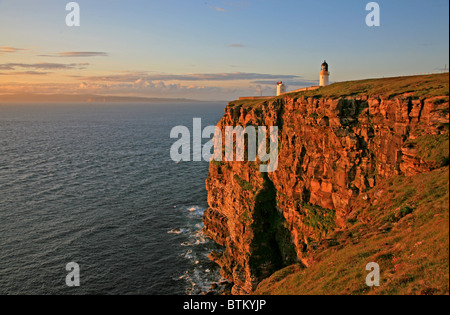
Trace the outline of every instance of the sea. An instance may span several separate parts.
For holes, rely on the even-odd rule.
[[[171,159],[170,150],[177,139],[170,139],[170,131],[177,126],[185,126],[192,130],[194,118],[201,118],[203,127],[217,124],[223,114],[226,102],[185,102],[184,103],[132,104],[0,104],[0,295],[197,295],[208,291],[212,285],[222,281],[217,266],[208,260],[208,254],[218,246],[202,233],[202,214],[208,207],[205,183],[208,173],[208,162],[176,162]],[[75,272],[79,273],[79,286],[73,286],[75,277]],[[69,268],[74,262],[79,269]]]

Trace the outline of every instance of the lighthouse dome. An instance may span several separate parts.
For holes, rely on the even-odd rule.
[[[321,70],[324,71],[328,71],[328,64],[325,60],[321,67]]]

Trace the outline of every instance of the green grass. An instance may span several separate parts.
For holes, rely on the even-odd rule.
[[[317,90],[294,93],[293,95],[299,96],[336,98],[347,97],[353,97],[362,96],[392,98],[406,94],[414,98],[421,98],[439,96],[449,96],[449,79],[448,74],[436,74],[434,75],[413,76],[363,80],[357,81],[339,82]]]
[[[302,215],[302,220],[304,224],[311,227],[320,233],[322,238],[325,236],[336,227],[336,214],[335,210],[331,210],[322,208],[318,206],[302,202],[299,202],[297,206]]]
[[[448,132],[440,135],[428,135],[422,136],[416,139],[408,141],[405,145],[407,147],[412,147],[417,148],[417,155],[424,160],[427,161],[436,163],[439,166],[445,166],[449,164],[449,136]]]
[[[352,225],[327,237],[340,244],[340,246],[321,246],[312,254],[315,262],[309,269],[296,265],[281,270],[265,280],[260,285],[254,294],[308,295],[312,294],[339,295],[410,295],[449,294],[449,167],[444,167],[432,172],[411,177],[398,178],[380,183],[368,193],[371,201],[359,199],[354,206],[358,210]],[[364,267],[370,262],[378,262],[381,270],[381,286],[370,288],[365,285],[365,278],[368,273]]]
[[[252,191],[253,189],[253,187],[252,183],[246,181],[242,179],[237,175],[234,175],[234,177],[235,181],[239,184],[242,189],[246,191]]]
[[[443,97],[435,101],[440,104],[448,101],[449,91],[449,78],[448,74],[433,74],[429,75],[409,76],[352,81],[340,82],[315,90],[290,93],[267,100],[246,100],[230,102],[229,107],[240,107],[257,109],[272,102],[282,100],[287,96],[295,98],[301,97],[330,98],[336,99],[341,98],[372,97],[377,97],[391,99],[397,97],[410,97],[414,99],[427,98],[440,96]]]
[[[253,224],[253,220],[250,215],[248,211],[249,210],[245,210],[241,215],[240,217],[240,221],[242,224],[249,225]]]
[[[225,163],[221,161],[211,160],[210,163],[211,164],[216,166],[219,167],[226,165]]]

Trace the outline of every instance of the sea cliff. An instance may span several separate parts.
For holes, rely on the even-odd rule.
[[[389,189],[388,183],[399,178],[411,178],[443,169],[448,188],[448,155],[449,91],[447,74],[381,79],[337,83],[317,90],[288,94],[268,100],[240,101],[230,102],[218,126],[223,132],[226,126],[277,126],[279,131],[279,165],[274,173],[260,173],[258,162],[211,162],[206,184],[209,208],[204,214],[205,234],[223,247],[223,251],[211,252],[210,258],[220,266],[222,275],[234,284],[232,294],[252,294],[263,281],[285,267],[289,267],[283,277],[277,280],[272,279],[272,284],[286,278],[287,273],[305,272],[321,262],[318,258],[324,250],[335,246],[339,249],[349,248],[368,236],[349,236],[347,232],[361,223],[366,231],[380,226],[363,221],[368,217],[363,210],[374,206],[375,199],[383,199],[380,184]],[[403,204],[387,205],[378,212],[389,217],[410,201],[405,199]],[[446,218],[448,228],[448,205],[441,216]],[[266,283],[266,289],[262,293],[272,294]],[[293,288],[282,293],[298,292]],[[414,215],[412,210],[405,217]],[[360,273],[366,272],[363,265]],[[345,235],[346,243],[340,239]],[[416,206],[407,204],[412,209]]]

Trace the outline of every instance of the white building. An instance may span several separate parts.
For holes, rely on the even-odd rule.
[[[324,61],[324,63],[322,65],[320,75],[320,84],[319,84],[321,87],[330,85],[329,84],[329,76],[330,74],[328,70],[328,65],[326,61]]]
[[[281,82],[277,82],[277,96],[279,96],[285,93],[286,93],[286,85]]]

